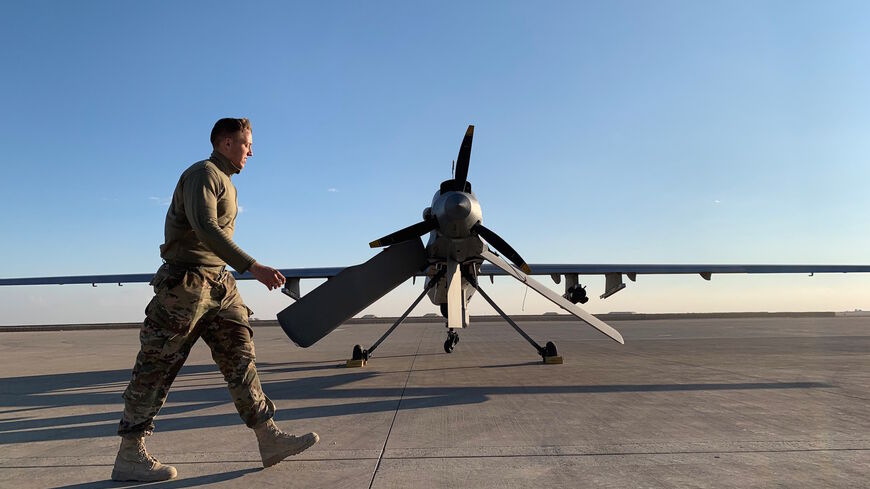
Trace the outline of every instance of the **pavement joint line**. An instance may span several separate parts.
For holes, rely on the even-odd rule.
[[[870,449],[862,448],[820,448],[816,449],[751,450],[736,450],[664,451],[632,452],[568,453],[530,454],[457,455],[431,455],[384,457],[388,460],[464,460],[487,459],[516,459],[531,458],[608,457],[633,456],[686,455],[725,455],[758,454],[812,453],[833,452],[868,452]],[[111,467],[114,463],[97,463],[91,464],[73,463],[67,464],[33,465],[8,465],[0,464],[0,468],[7,469],[29,469],[52,468],[85,467]],[[233,463],[259,465],[259,460],[250,459],[246,460],[227,460],[211,461],[205,460],[173,462],[173,465],[182,466],[187,465],[222,464]],[[353,461],[374,460],[374,456],[362,458],[316,458],[284,460],[281,464],[292,463]]]
[[[81,463],[63,464],[29,465],[4,465],[0,464],[0,469],[24,469],[57,468],[92,467],[112,467],[114,462],[102,463],[85,464]],[[172,462],[172,466],[198,466],[208,464],[224,465],[229,463],[234,464],[251,464],[256,467],[262,468],[262,461],[251,459],[249,460],[236,460],[194,461]],[[298,459],[286,459],[281,461],[281,465],[293,463],[298,464],[312,462],[322,463],[341,462],[354,462],[368,460],[374,460],[374,456],[364,458],[320,458]],[[421,458],[439,458],[437,457],[418,457]]]
[[[438,459],[459,459],[538,458],[561,457],[606,457],[629,456],[682,455],[729,454],[759,454],[829,452],[861,452],[870,451],[866,448],[821,448],[817,449],[749,450],[730,450],[718,451],[714,450],[694,451],[660,451],[642,452],[562,453],[538,454],[504,454],[482,455],[430,455],[385,457],[390,460],[415,460]]]
[[[703,340],[752,340],[778,338],[785,339],[837,338],[838,339],[847,337],[862,338],[861,336],[846,334],[841,335],[835,334],[821,334],[817,336],[795,335],[759,336],[754,335],[734,336],[695,336],[690,338],[670,337],[648,337],[632,338],[636,341],[640,340],[645,341],[674,341],[685,342]],[[613,341],[604,339],[603,341]],[[586,341],[584,339],[577,341]]]
[[[377,461],[368,489],[372,489],[375,480],[385,453],[387,444],[399,412],[406,388],[409,382],[417,358],[417,354],[419,353],[425,334],[421,334],[420,339],[418,343],[417,348],[408,371],[395,411],[382,448]]]

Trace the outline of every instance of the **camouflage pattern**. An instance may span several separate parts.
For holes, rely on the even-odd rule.
[[[272,418],[276,407],[262,391],[255,365],[255,353],[248,319],[252,312],[243,302],[236,287],[235,279],[222,267],[182,267],[164,264],[158,271],[151,283],[156,294],[146,308],[146,318],[140,331],[141,348],[134,367],[131,381],[124,393],[125,407],[117,434],[125,437],[150,435],[154,428],[153,420],[165,402],[170,387],[198,338],[202,337],[211,350],[213,358],[226,380],[231,396],[240,415],[248,427],[254,427]]]

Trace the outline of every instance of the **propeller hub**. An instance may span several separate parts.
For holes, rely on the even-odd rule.
[[[445,215],[451,220],[464,220],[471,212],[472,204],[469,198],[465,195],[461,193],[453,193],[446,198],[445,205]]]
[[[472,226],[482,219],[480,205],[473,193],[468,193],[452,191],[445,193],[439,191],[434,195],[431,207],[431,214],[435,219],[441,233],[450,238],[461,238],[468,237]]]

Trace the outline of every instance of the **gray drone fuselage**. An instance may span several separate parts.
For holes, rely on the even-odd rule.
[[[442,193],[439,189],[433,197],[431,206],[423,210],[423,220],[433,217],[438,221],[438,227],[431,232],[426,247],[430,262],[426,283],[442,268],[450,268],[450,262],[457,263],[459,267],[476,276],[482,262],[480,255],[487,247],[479,237],[471,231],[473,226],[481,222],[482,213],[480,204],[474,192],[449,191]],[[448,303],[449,275],[443,275],[436,286],[428,292],[428,297],[433,304],[440,306]],[[461,287],[464,306],[476,291],[465,279],[461,279]],[[462,307],[466,321],[454,323],[460,325],[468,323],[467,308]]]

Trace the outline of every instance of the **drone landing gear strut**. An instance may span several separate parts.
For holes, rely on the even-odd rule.
[[[364,349],[358,344],[354,346],[351,359],[347,360],[346,367],[361,367],[365,366],[371,355],[376,348],[394,331],[427,294],[429,290],[433,288],[444,274],[443,270],[430,279],[423,291],[418,297],[381,337],[368,349]]]
[[[558,354],[555,346],[553,342],[547,342],[543,348],[527,334],[505,313],[495,303],[479,286],[475,279],[466,275],[466,279],[497,312],[507,322],[525,339],[535,348],[545,364],[563,364],[563,359]]]

